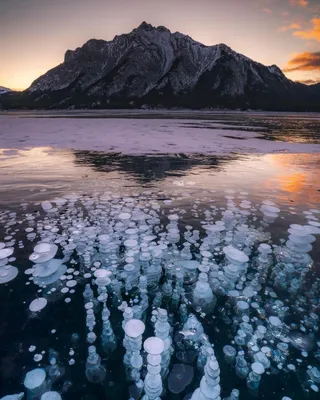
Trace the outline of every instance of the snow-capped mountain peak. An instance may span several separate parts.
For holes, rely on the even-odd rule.
[[[244,107],[257,108],[277,108],[299,102],[310,95],[302,86],[287,79],[279,68],[274,65],[267,67],[236,52],[223,43],[211,46],[206,46],[179,32],[172,32],[164,26],[155,27],[143,21],[139,26],[128,33],[115,36],[113,40],[91,39],[78,49],[66,51],[63,63],[52,69],[34,81],[29,89],[25,92],[34,106],[59,108],[74,107],[129,107],[152,106],[215,107],[220,106],[232,108]]]
[[[12,90],[8,88],[1,86],[0,87],[0,95],[7,93],[12,92]]]

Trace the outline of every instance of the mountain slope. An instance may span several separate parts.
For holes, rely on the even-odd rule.
[[[0,86],[0,95],[2,95],[6,93],[12,92],[12,90],[8,88]]]
[[[155,106],[174,107],[174,106],[195,108],[212,107],[281,109],[295,109],[300,110],[317,108],[318,91],[312,90],[305,85],[293,82],[287,79],[278,67],[274,66],[267,67],[235,52],[224,44],[206,46],[178,32],[172,33],[164,27],[154,27],[144,22],[130,33],[117,36],[110,41],[92,39],[74,51],[68,50],[65,55],[64,62],[37,79],[32,84],[26,91],[15,96],[5,97],[3,101],[5,107],[62,108],[74,107],[79,108],[100,108]]]

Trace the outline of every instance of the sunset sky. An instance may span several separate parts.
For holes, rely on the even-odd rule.
[[[320,0],[138,0],[0,0],[0,85],[16,89],[25,89],[39,76],[63,61],[65,51],[81,46],[90,38],[112,40],[115,35],[129,32],[144,20],[156,26],[163,25],[173,32],[180,31],[207,45],[225,43],[236,51],[264,64],[269,65],[275,64],[282,68],[290,79],[315,83],[320,80]]]

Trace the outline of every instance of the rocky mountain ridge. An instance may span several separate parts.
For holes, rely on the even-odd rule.
[[[144,21],[140,26],[129,33],[120,35],[109,41],[91,39],[81,47],[74,50],[69,50],[65,53],[64,62],[36,79],[26,91],[10,96],[2,96],[1,104],[6,108],[20,107],[54,109],[77,108],[135,108],[164,107],[205,108],[209,107],[276,110],[296,110],[303,111],[320,109],[320,87],[311,87],[288,80],[277,66],[265,66],[234,51],[224,44],[206,46],[179,32],[172,33],[164,26],[154,27]]]

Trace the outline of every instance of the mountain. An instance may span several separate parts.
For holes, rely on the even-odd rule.
[[[8,88],[0,86],[0,95],[2,95],[6,93],[12,92],[12,90]]]
[[[179,32],[172,33],[163,26],[155,27],[144,22],[130,33],[120,35],[109,41],[91,39],[80,48],[65,52],[64,62],[36,79],[26,91],[9,96],[2,96],[0,103],[6,108],[10,107],[49,108],[115,108],[178,107],[194,108],[217,107],[276,110],[315,110],[320,108],[320,91],[289,80],[276,65],[265,66],[234,51],[224,44],[206,46]]]

